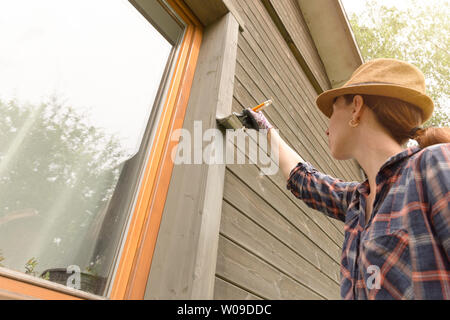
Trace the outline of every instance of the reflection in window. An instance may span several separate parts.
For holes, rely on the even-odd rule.
[[[110,205],[125,167],[140,148],[158,89],[173,46],[126,0],[51,0],[29,1],[3,0],[0,4],[0,175],[0,266],[23,272],[66,285],[70,275],[67,268],[81,271],[81,289],[102,295],[113,267],[112,262],[118,247],[128,212],[116,212],[114,218],[108,217],[111,209]],[[115,237],[106,243],[103,234],[108,232]],[[110,232],[105,225],[106,220],[111,227],[121,232]],[[174,20],[172,30],[182,30]],[[76,288],[79,283],[71,282]]]

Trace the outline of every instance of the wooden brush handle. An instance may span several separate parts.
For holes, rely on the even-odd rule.
[[[252,107],[252,111],[257,112],[261,111],[266,108],[272,104],[272,100],[268,100],[264,102],[253,108]]]

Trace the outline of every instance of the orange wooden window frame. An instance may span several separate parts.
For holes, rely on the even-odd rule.
[[[143,299],[161,220],[173,167],[171,156],[171,151],[178,141],[171,141],[172,133],[177,129],[182,128],[203,34],[203,26],[182,0],[166,0],[169,5],[187,25],[185,35],[181,45],[167,95],[159,122],[148,161],[142,177],[142,183],[137,198],[135,209],[132,215],[128,231],[112,285],[110,299],[116,300],[127,299]],[[73,295],[43,287],[29,282],[0,275],[0,289],[23,296],[44,299],[83,299],[82,296]]]
[[[143,299],[145,291],[160,224],[173,167],[171,156],[171,151],[178,141],[171,141],[171,134],[177,129],[182,128],[194,74],[203,34],[203,29],[202,25],[182,0],[166,0],[188,26],[183,41],[174,73],[158,127],[150,158],[143,177],[143,185],[139,193],[135,211],[130,226],[130,230],[127,237],[111,292],[110,299]]]

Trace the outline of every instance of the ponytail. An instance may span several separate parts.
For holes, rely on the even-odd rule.
[[[417,130],[416,134],[412,138],[418,142],[420,148],[425,148],[432,145],[443,143],[450,143],[450,127],[437,128],[439,127],[428,127],[430,128],[425,128]]]

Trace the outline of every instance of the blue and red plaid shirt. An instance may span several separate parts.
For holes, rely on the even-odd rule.
[[[309,162],[299,163],[291,172],[286,186],[298,198],[304,201],[308,206],[345,223],[345,236],[341,259],[341,298],[346,299],[450,299],[450,143],[434,145],[423,149],[416,147],[409,148],[389,158],[380,169],[376,178],[377,190],[372,214],[366,225],[365,220],[366,201],[370,190],[368,180],[361,182],[345,182],[317,171]]]

